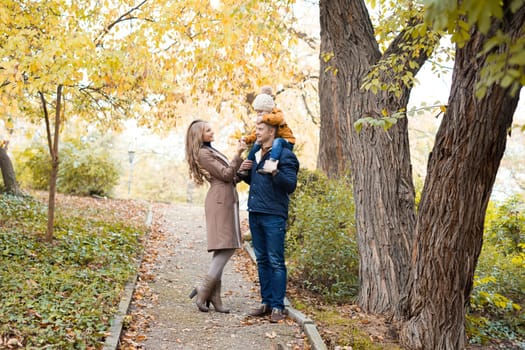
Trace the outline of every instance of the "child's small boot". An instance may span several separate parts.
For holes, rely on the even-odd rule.
[[[259,172],[262,173],[268,174],[272,174],[276,171],[277,171],[278,160],[270,159],[268,160],[266,160],[263,166],[263,168],[259,169]]]

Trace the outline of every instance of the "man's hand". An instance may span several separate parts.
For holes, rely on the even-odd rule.
[[[253,165],[253,161],[249,160],[244,160],[241,164],[239,170],[251,170]]]

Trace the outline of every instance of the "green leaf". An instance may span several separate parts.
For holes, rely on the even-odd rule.
[[[480,84],[476,89],[475,96],[479,99],[483,98],[487,92],[488,88],[485,84]]]
[[[502,87],[506,88],[510,86],[513,83],[514,79],[512,76],[507,74],[507,75],[504,76],[500,83]]]
[[[358,119],[355,123],[354,121],[354,127],[358,134],[362,130],[364,122],[365,121],[361,118],[362,119]]]
[[[509,59],[509,64],[525,66],[525,50],[522,50],[516,53],[512,53]]]
[[[512,0],[510,4],[511,10],[513,13],[517,12],[519,8],[520,8],[525,4],[525,0]]]
[[[515,69],[508,69],[507,72],[507,74],[516,80],[519,80],[522,74],[519,70]]]
[[[478,54],[478,56],[487,54],[489,52],[495,47],[504,43],[501,36],[497,35],[494,35],[496,36],[492,36],[489,40],[486,41],[482,51]]]

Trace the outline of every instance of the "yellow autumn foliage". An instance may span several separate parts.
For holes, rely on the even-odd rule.
[[[294,38],[288,29],[294,19],[290,9],[294,1],[275,0],[262,2],[225,0],[212,3],[194,0],[181,0],[110,1],[88,0],[80,2],[64,0],[40,2],[29,0],[4,0],[0,9],[0,69],[0,97],[3,102],[1,117],[38,119],[42,112],[38,92],[42,93],[53,109],[56,87],[63,84],[67,107],[65,117],[73,115],[105,127],[118,127],[119,118],[135,117],[142,119],[143,124],[153,125],[162,120],[157,117],[174,114],[164,109],[176,108],[172,102],[182,95],[188,100],[207,95],[210,102],[231,101],[241,107],[246,93],[255,91],[261,84],[276,83],[286,84],[293,79],[301,79],[295,68],[293,53]]]

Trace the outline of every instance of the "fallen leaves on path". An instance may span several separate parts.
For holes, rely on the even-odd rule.
[[[145,251],[143,255],[136,286],[131,305],[127,315],[119,346],[119,350],[131,350],[144,349],[144,343],[147,339],[146,335],[155,320],[153,315],[148,313],[148,309],[157,303],[157,297],[148,286],[148,283],[153,281],[155,277],[155,268],[161,248],[166,245],[166,233],[168,229],[168,225],[165,219],[159,213],[163,212],[162,208],[169,205],[154,203],[153,208],[153,216],[150,234],[145,243]],[[233,267],[244,276],[247,280],[252,281],[252,294],[257,295],[259,291],[257,269],[255,264],[245,250],[239,249],[233,257]],[[274,349],[307,350],[311,349],[301,327],[297,327],[298,331],[293,341],[289,344],[277,344]],[[246,317],[240,321],[240,326],[249,326],[269,322],[268,318],[260,318]],[[271,339],[279,337],[276,332],[269,332],[264,335]],[[244,220],[241,226],[245,233],[248,227]],[[294,320],[286,319],[286,323],[293,324]]]
[[[252,291],[254,295],[259,295],[259,287],[257,266],[246,250],[242,249],[237,251],[233,258],[234,264],[234,268],[239,272],[243,274],[244,278],[252,282]],[[278,344],[274,346],[274,349],[308,350],[312,349],[305,334],[302,330],[300,326],[297,326],[298,332],[295,336],[296,339],[291,343],[286,345]],[[247,317],[240,322],[246,326],[251,326],[256,324],[269,322],[269,319],[265,317],[262,318],[258,317]],[[241,221],[241,230],[244,234],[250,230],[246,219]],[[278,335],[273,331],[265,334],[266,338],[274,339]],[[287,317],[284,322],[291,324],[296,323]]]
[[[154,320],[154,316],[148,313],[148,309],[157,302],[157,296],[151,289],[148,284],[154,280],[155,276],[153,272],[159,253],[159,249],[164,243],[166,238],[165,233],[165,220],[159,213],[162,211],[157,209],[167,205],[155,203],[153,206],[153,215],[150,232],[145,243],[145,248],[140,267],[137,282],[120,341],[119,350],[129,350],[144,349],[143,343],[147,340],[146,334]]]

